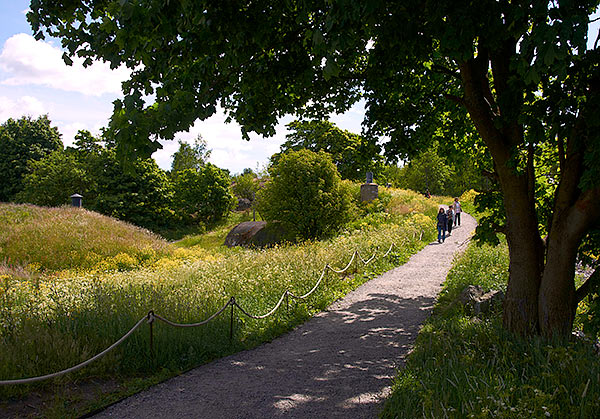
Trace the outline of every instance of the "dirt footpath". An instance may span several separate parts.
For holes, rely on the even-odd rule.
[[[456,252],[464,248],[476,224],[473,218],[463,212],[462,223],[443,244],[432,242],[402,266],[394,269],[366,283],[303,325],[268,344],[221,359],[169,380],[110,407],[95,417],[135,418],[376,418],[388,393],[397,369],[402,366],[423,322],[429,314]]]

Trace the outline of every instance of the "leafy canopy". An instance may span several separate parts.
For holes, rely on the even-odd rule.
[[[28,172],[27,166],[30,161],[38,161],[57,150],[62,150],[63,146],[57,127],[51,127],[51,122],[46,114],[35,119],[25,116],[17,120],[10,118],[0,126],[0,202],[13,200],[22,189],[23,178]]]
[[[199,134],[192,144],[179,140],[179,149],[173,155],[173,159],[171,169],[171,173],[173,173],[187,169],[199,170],[206,164],[212,150],[208,149],[207,142]]]

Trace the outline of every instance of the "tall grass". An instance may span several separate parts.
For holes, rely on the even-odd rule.
[[[471,245],[463,257],[457,260],[449,275],[433,315],[419,334],[415,347],[406,364],[396,377],[393,392],[381,417],[388,418],[438,417],[496,417],[511,418],[526,417],[587,418],[596,417],[600,411],[600,358],[590,344],[578,341],[564,344],[537,339],[527,340],[508,334],[502,327],[500,310],[481,317],[469,317],[454,300],[467,285],[480,285],[485,289],[504,289],[507,280],[508,252],[505,244],[496,248]]]
[[[0,261],[4,271],[11,269],[15,273],[19,268],[31,271],[53,271],[72,268],[89,269],[105,259],[119,255],[121,259],[126,259],[125,254],[139,262],[154,260],[170,252],[168,243],[147,230],[83,209],[70,207],[47,208],[30,205],[0,204]]]
[[[10,396],[30,391],[32,386],[46,386],[84,377],[130,377],[155,374],[160,369],[176,372],[267,341],[298,324],[377,273],[402,263],[434,237],[433,219],[409,212],[389,216],[384,224],[355,226],[334,239],[259,250],[238,249],[222,250],[208,255],[197,249],[176,249],[152,263],[130,271],[70,270],[26,280],[7,275],[0,276],[0,379],[21,378],[45,374],[75,365],[108,347],[151,310],[173,321],[185,323],[203,320],[223,306],[231,296],[251,313],[260,314],[269,311],[286,289],[300,295],[311,289],[326,263],[338,267],[345,266],[355,249],[367,258],[373,252],[384,253],[392,242],[397,245],[386,259],[378,258],[368,269],[359,267],[357,273],[342,277],[329,273],[323,285],[304,303],[291,302],[289,307],[264,320],[253,320],[236,313],[234,320],[233,340],[229,341],[230,325],[229,311],[205,326],[191,329],[175,329],[158,322],[154,326],[154,354],[150,354],[148,325],[137,331],[117,350],[81,371],[48,383],[21,387],[0,387],[0,396]]]

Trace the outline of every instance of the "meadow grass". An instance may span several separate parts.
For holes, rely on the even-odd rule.
[[[85,209],[70,207],[47,208],[29,205],[5,204],[0,202],[0,275],[9,273],[25,276],[43,271],[54,271],[66,269],[90,269],[101,263],[107,264],[107,259],[112,258],[115,265],[121,266],[142,264],[154,260],[169,253],[170,249],[167,242],[149,231]]]
[[[311,290],[326,263],[341,269],[356,249],[367,259],[375,250],[381,255],[394,242],[395,246],[387,259],[378,258],[368,267],[356,266],[348,276],[328,273],[322,286],[304,302],[291,301],[289,307],[264,320],[252,320],[235,311],[233,339],[229,340],[230,324],[229,310],[204,327],[177,329],[158,322],[153,325],[154,352],[150,353],[149,326],[145,325],[113,352],[82,370],[57,379],[30,385],[0,387],[0,397],[19,397],[35,389],[42,389],[92,377],[130,381],[141,377],[150,384],[158,377],[164,378],[206,362],[268,341],[297,325],[370,278],[404,262],[434,237],[434,221],[420,212],[435,213],[435,203],[411,197],[418,209],[391,210],[380,216],[378,222],[350,224],[345,232],[331,239],[257,250],[235,248],[230,250],[218,244],[225,233],[225,228],[211,234],[219,239],[189,238],[174,245],[165,245],[163,254],[144,264],[133,265],[128,269],[115,269],[114,264],[96,265],[89,269],[64,269],[26,278],[8,274],[0,275],[0,379],[4,380],[42,375],[67,368],[87,359],[111,345],[151,310],[175,322],[188,323],[204,320],[235,296],[237,302],[253,314],[261,314],[270,310],[286,289],[298,295]],[[106,259],[111,260],[119,254],[127,255],[124,250]],[[393,191],[392,197],[409,192]],[[61,259],[70,267],[70,259]]]
[[[382,418],[494,417],[509,418],[526,417],[587,418],[596,417],[600,409],[600,358],[590,343],[574,340],[568,343],[552,342],[538,338],[524,339],[509,334],[502,327],[501,313],[499,309],[485,316],[473,317],[465,314],[462,305],[453,302],[467,285],[481,285],[485,290],[505,289],[508,275],[508,248],[504,243],[497,247],[471,245],[463,256],[456,260],[441,293],[433,315],[423,327],[404,368],[400,370],[394,382],[393,392],[385,406]]]

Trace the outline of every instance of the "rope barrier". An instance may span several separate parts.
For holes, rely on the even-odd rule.
[[[293,298],[302,300],[307,298],[309,296],[317,289],[320,284],[326,273],[327,267],[330,265],[326,265],[323,270],[320,277],[311,290],[305,294],[301,296],[297,296],[292,293],[288,291],[287,293]]]
[[[236,304],[233,299],[230,299],[224,306],[205,320],[200,322],[187,324],[176,323],[169,320],[157,314],[152,314],[153,317],[173,327],[179,327],[183,328],[188,327],[195,327],[200,326],[206,324],[221,314],[228,306],[232,304]]]
[[[333,268],[329,265],[327,263],[326,267],[327,267],[332,271],[339,274],[339,273],[343,273],[347,270],[348,270],[355,258],[358,253],[358,251],[354,251],[354,252],[351,259],[347,265],[346,267],[341,270],[337,270]]]
[[[0,380],[0,386],[7,385],[27,384],[61,376],[78,370],[86,366],[107,354],[118,346],[123,342],[137,329],[146,321],[151,327],[155,320],[159,320],[170,326],[183,328],[200,326],[206,324],[224,312],[227,307],[232,306],[232,316],[231,323],[233,326],[233,307],[237,307],[245,316],[255,319],[263,319],[272,315],[277,311],[287,296],[291,297],[298,300],[304,300],[314,292],[319,286],[328,270],[340,274],[348,270],[357,256],[365,266],[375,259],[377,251],[366,261],[363,259],[358,250],[355,250],[348,264],[342,270],[336,270],[328,264],[325,265],[319,278],[311,290],[300,296],[295,295],[291,291],[287,290],[283,293],[276,305],[268,312],[262,315],[252,315],[236,302],[235,297],[232,296],[226,304],[206,319],[196,323],[190,323],[186,324],[174,322],[154,313],[152,309],[147,315],[143,317],[126,333],[114,343],[104,350],[91,358],[72,367],[53,373],[35,377],[21,379],[7,380]],[[392,250],[394,243],[391,243],[389,250],[381,257],[386,257]]]
[[[124,335],[114,343],[103,351],[91,358],[79,364],[61,371],[41,376],[22,379],[8,380],[0,381],[0,385],[10,385],[31,383],[44,380],[61,376],[70,372],[73,372],[82,368],[102,357],[118,346],[132,334],[145,320],[151,322],[149,316],[144,316]]]
[[[289,291],[285,291],[280,298],[278,302],[274,307],[274,308],[267,313],[262,315],[253,315],[249,313],[236,302],[234,302],[234,305],[244,314],[248,317],[255,319],[263,319],[270,316],[271,315],[277,310],[283,301],[288,292]]]

